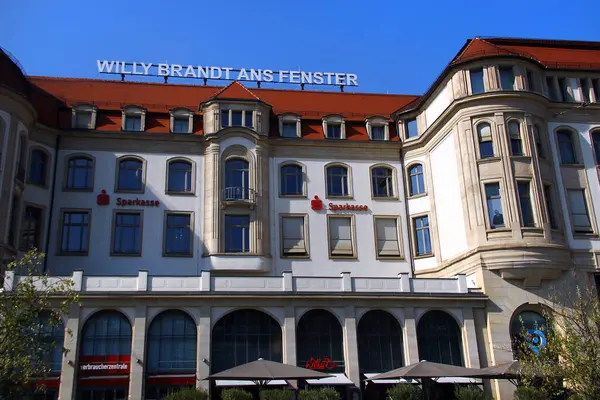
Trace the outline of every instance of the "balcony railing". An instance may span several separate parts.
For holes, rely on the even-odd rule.
[[[223,191],[223,201],[228,202],[240,202],[255,203],[256,199],[255,190],[245,187],[226,187]]]

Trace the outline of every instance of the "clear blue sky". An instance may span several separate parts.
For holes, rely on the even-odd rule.
[[[97,59],[270,69],[343,72],[357,73],[360,87],[352,91],[422,94],[470,36],[500,36],[600,41],[600,0],[506,0],[493,2],[456,0],[434,1],[376,0],[360,1],[348,0],[250,1],[112,0],[96,1],[74,0],[1,0],[0,45],[16,57],[29,75],[80,77],[100,77],[96,68]]]

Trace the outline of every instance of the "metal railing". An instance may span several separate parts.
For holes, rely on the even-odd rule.
[[[223,201],[243,201],[253,203],[255,203],[256,199],[255,190],[245,187],[227,187],[223,189]]]

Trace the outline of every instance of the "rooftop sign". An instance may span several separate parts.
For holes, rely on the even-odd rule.
[[[309,85],[354,86],[358,86],[358,78],[356,74],[331,72],[309,72],[294,70],[246,69],[236,69],[228,67],[203,66],[172,64],[159,64],[139,62],[132,62],[97,60],[98,72],[108,74],[120,74],[123,79],[125,75],[155,76],[164,77],[165,81],[169,77],[196,79],[204,79],[204,84],[208,80],[232,80],[258,82],[260,87],[260,82]]]

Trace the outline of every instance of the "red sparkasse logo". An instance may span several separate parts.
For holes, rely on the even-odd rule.
[[[364,204],[352,204],[348,203],[342,204],[337,204],[330,202],[328,206],[327,210],[336,211],[368,211],[369,207]],[[316,194],[313,200],[311,200],[311,209],[315,211],[321,211],[323,208],[323,201]]]

